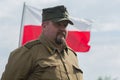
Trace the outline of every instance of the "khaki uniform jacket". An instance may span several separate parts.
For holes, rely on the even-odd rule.
[[[78,66],[78,62],[77,57],[75,52],[66,46],[64,48],[61,52],[57,49],[53,43],[49,41],[42,35],[40,38],[40,39],[30,42],[23,46],[15,50],[11,53],[7,64],[4,72],[2,76],[1,80],[83,80],[82,77],[83,72],[82,71]]]

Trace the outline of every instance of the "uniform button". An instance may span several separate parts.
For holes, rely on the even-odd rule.
[[[67,71],[66,74],[69,74]]]

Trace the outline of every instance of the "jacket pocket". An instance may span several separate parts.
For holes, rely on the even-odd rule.
[[[39,79],[47,80],[48,79],[52,80],[56,80],[60,78],[60,71],[59,67],[60,67],[58,63],[49,62],[47,61],[42,61],[44,62],[39,62],[38,65],[38,72],[39,70],[38,74],[41,74],[41,78]]]

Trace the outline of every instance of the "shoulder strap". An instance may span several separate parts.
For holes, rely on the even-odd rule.
[[[36,45],[41,43],[40,40],[36,40],[29,42],[24,45],[25,47],[29,49]]]

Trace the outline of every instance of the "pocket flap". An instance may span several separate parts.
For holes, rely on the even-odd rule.
[[[80,66],[74,65],[73,64],[73,68],[78,71],[82,73],[84,72],[78,67]]]
[[[44,61],[42,61],[38,63],[41,67],[55,67],[59,64],[50,62]]]

